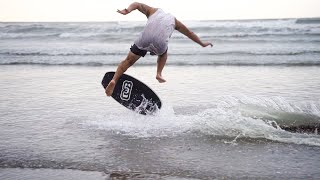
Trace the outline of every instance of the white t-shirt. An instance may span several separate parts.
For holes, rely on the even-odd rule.
[[[158,9],[155,13],[150,16],[149,17],[146,25],[144,29],[138,38],[134,42],[139,49],[146,50],[152,53],[157,55],[161,55],[166,52],[166,51],[168,47],[168,42],[172,34],[175,29],[175,17],[169,13],[165,13],[162,9]]]

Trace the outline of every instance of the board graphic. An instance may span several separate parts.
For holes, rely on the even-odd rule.
[[[160,109],[162,104],[161,101],[154,91],[152,90],[146,85],[140,81],[133,77],[125,74],[123,74],[119,79],[114,89],[112,96],[115,100],[127,108],[137,112],[144,115],[154,114],[156,112]],[[113,76],[115,72],[107,72],[103,78],[102,83],[103,88],[106,88]]]

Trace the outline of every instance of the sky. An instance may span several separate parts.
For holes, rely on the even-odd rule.
[[[146,3],[151,6],[161,8],[174,15],[177,19],[184,20],[217,20],[240,19],[269,19],[288,18],[311,17],[320,17],[320,0],[198,0],[194,1],[188,0],[142,0],[138,2]],[[141,14],[137,11],[125,16],[117,13],[116,10],[125,8],[134,1],[130,0],[0,0],[0,22],[21,22],[25,21],[32,22],[46,21],[44,22],[75,21],[138,21],[145,20],[145,16]]]

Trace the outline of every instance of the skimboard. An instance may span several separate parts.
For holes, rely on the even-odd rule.
[[[153,114],[160,109],[162,104],[160,99],[153,90],[146,85],[144,83],[133,77],[125,74],[123,74],[119,79],[117,83],[111,96],[114,99],[122,105],[131,110],[144,115]],[[105,89],[113,77],[115,72],[107,72],[103,78],[102,83],[103,88]]]

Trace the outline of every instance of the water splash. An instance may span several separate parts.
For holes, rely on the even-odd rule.
[[[320,137],[315,134],[308,134],[294,133],[284,130],[277,120],[281,115],[278,117],[264,119],[257,116],[249,116],[243,113],[239,101],[232,101],[232,103],[226,103],[231,99],[227,99],[224,104],[220,103],[217,107],[217,105],[204,108],[197,112],[192,113],[181,113],[177,114],[172,106],[168,105],[164,106],[161,111],[153,116],[142,116],[134,112],[129,112],[125,114],[109,114],[102,117],[97,117],[96,119],[87,121],[85,124],[91,128],[96,128],[102,130],[110,131],[120,135],[131,136],[138,138],[157,137],[172,137],[185,134],[204,135],[229,138],[234,138],[234,143],[239,139],[265,139],[279,142],[320,146]],[[280,110],[280,109],[295,113],[299,111],[303,112],[306,111],[299,106],[290,106],[284,101],[279,102],[270,100],[270,104],[266,105],[266,107],[273,106]],[[187,112],[188,108],[184,109]]]

